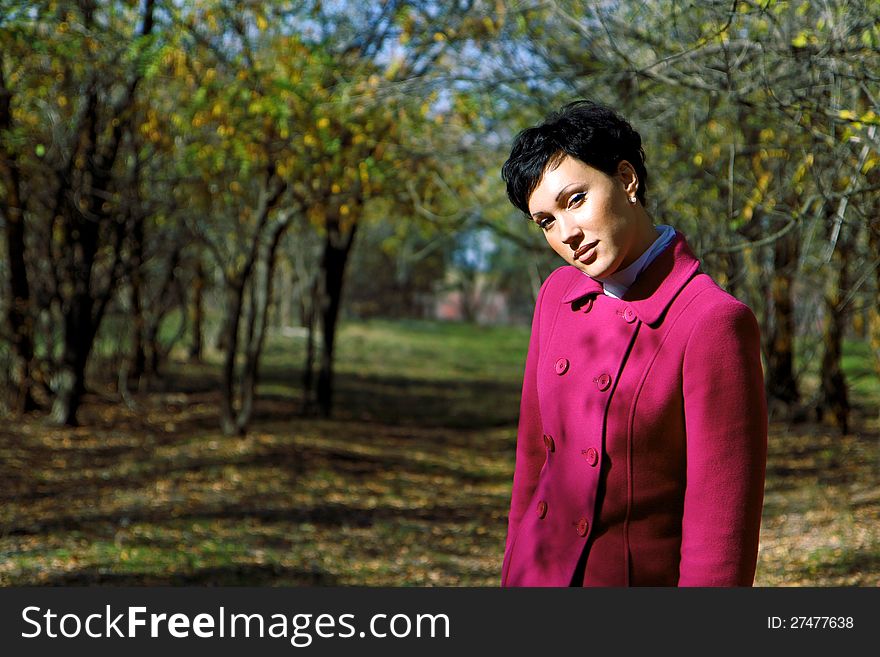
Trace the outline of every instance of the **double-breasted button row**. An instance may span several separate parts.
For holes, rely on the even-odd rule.
[[[586,536],[589,530],[589,521],[584,517],[580,517],[574,524],[577,534],[582,537]],[[540,500],[536,506],[536,513],[538,518],[542,519],[546,516],[548,509],[548,503],[544,500]]]
[[[598,463],[599,457],[598,452],[595,448],[591,447],[580,452],[587,462],[591,467],[595,467]]]
[[[543,437],[544,444],[546,448],[549,452],[555,452],[555,442],[552,436],[548,434],[544,434]]]
[[[586,536],[589,530],[589,521],[584,517],[580,517],[574,524],[577,534],[582,537]],[[548,503],[544,500],[540,500],[536,506],[536,513],[539,519],[545,518],[548,510]]]
[[[601,391],[605,391],[610,387],[612,379],[610,375],[606,373],[602,373],[598,377],[594,378],[594,382],[596,382],[598,387]],[[568,359],[561,357],[555,362],[554,369],[557,375],[563,375],[568,371],[570,363]]]

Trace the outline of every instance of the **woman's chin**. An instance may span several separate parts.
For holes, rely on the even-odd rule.
[[[586,263],[577,261],[573,264],[579,269],[594,279],[600,280],[606,278],[610,275],[609,268],[607,264],[594,259]]]

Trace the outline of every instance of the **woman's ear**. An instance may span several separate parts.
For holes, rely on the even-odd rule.
[[[621,160],[618,164],[617,172],[619,180],[623,185],[627,198],[631,200],[637,198],[637,194],[639,186],[638,178],[634,168],[627,160]]]

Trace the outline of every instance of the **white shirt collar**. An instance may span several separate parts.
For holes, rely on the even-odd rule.
[[[605,295],[615,298],[622,298],[643,270],[671,243],[675,236],[675,230],[672,226],[660,225],[656,227],[659,236],[653,243],[639,258],[626,268],[615,273],[605,279],[599,280],[603,285]]]

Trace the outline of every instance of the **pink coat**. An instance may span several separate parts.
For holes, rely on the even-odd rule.
[[[507,541],[502,570],[502,586],[751,586],[756,567],[767,450],[767,418],[757,321],[749,308],[721,289],[703,272],[681,233],[645,270],[622,300],[603,295],[601,285],[572,266],[562,266],[547,278],[537,300],[524,376]]]

